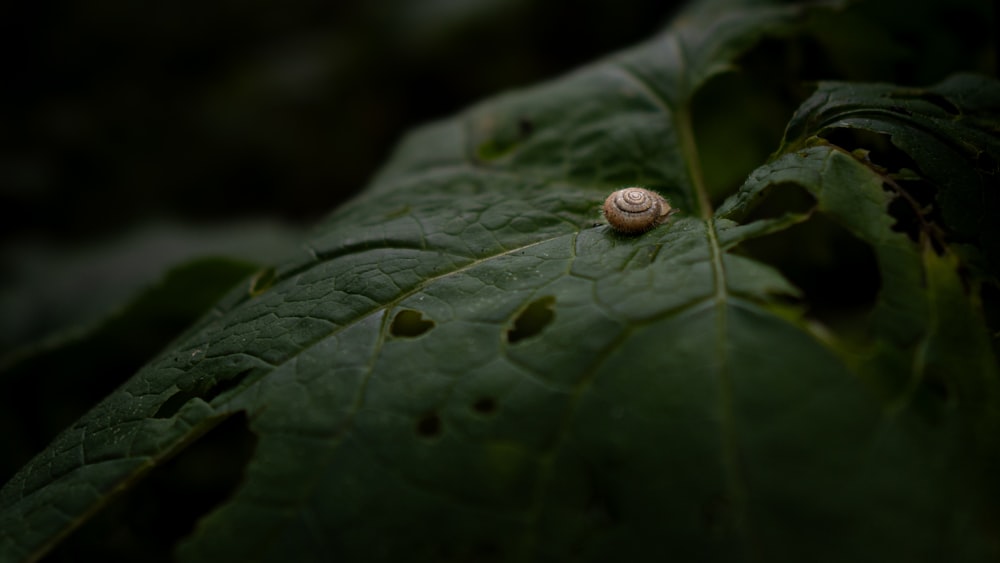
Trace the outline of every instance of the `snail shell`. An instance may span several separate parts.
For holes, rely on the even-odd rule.
[[[637,187],[629,187],[614,192],[607,198],[603,206],[603,213],[612,228],[619,232],[627,234],[638,234],[649,230],[666,221],[673,211],[667,200],[655,192]]]

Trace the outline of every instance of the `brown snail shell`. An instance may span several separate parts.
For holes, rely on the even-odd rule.
[[[603,213],[611,227],[620,233],[629,234],[637,234],[645,232],[666,221],[674,211],[665,198],[652,191],[637,187],[628,187],[612,193],[606,200],[603,206]]]

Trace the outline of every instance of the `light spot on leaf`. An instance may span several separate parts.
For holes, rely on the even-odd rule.
[[[398,218],[406,215],[411,212],[411,205],[404,205],[399,207],[398,207],[391,210],[386,213],[385,218],[386,220]]]
[[[251,296],[257,296],[269,289],[273,285],[277,278],[276,270],[272,266],[256,273],[251,280],[248,292]]]

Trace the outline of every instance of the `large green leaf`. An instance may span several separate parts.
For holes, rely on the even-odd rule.
[[[637,47],[546,85],[495,99],[411,135],[365,193],[320,224],[296,258],[239,286],[181,340],[54,441],[0,491],[0,560],[39,556],[116,494],[229,416],[245,412],[259,441],[241,484],[178,548],[182,560],[790,560],[989,560],[996,557],[997,490],[988,477],[996,459],[997,365],[978,299],[981,278],[969,286],[953,239],[974,250],[984,244],[962,211],[946,213],[940,236],[928,226],[911,238],[890,212],[898,177],[916,177],[938,189],[942,208],[966,209],[948,194],[969,186],[941,183],[935,174],[966,162],[971,152],[927,167],[915,145],[897,144],[921,169],[890,170],[862,147],[842,146],[810,120],[835,85],[824,86],[793,120],[783,149],[714,214],[702,175],[690,112],[698,89],[763,37],[794,29],[811,8],[734,6],[706,1],[687,10],[664,33]],[[823,216],[874,253],[881,284],[862,345],[802,314],[803,292],[747,246],[816,222]],[[864,122],[857,127],[897,139],[915,128],[954,145],[965,142],[968,114],[983,117],[984,152],[996,159],[995,95],[966,98],[969,87],[948,82],[935,93],[960,111],[933,123],[914,109],[923,99],[900,99],[891,131]],[[662,190],[682,212],[668,224],[633,239],[617,235],[599,220],[602,198],[624,183]],[[809,205],[760,214],[761,206],[789,191],[801,192]],[[862,87],[841,94],[848,103],[878,108],[881,90]],[[996,82],[978,80],[980,92],[996,92]],[[982,176],[981,193],[995,188],[995,179]]]

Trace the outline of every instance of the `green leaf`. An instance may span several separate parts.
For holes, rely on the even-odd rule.
[[[997,365],[979,297],[987,272],[969,283],[951,237],[973,251],[986,243],[963,211],[944,216],[940,230],[922,210],[915,234],[899,228],[892,204],[906,173],[880,163],[867,138],[848,148],[814,115],[848,115],[828,84],[793,117],[782,150],[715,213],[699,161],[691,106],[701,87],[763,38],[795,30],[815,8],[693,4],[661,36],[543,86],[502,96],[412,134],[365,192],[319,225],[295,258],[237,288],[180,340],[56,439],[0,491],[0,560],[37,558],[113,497],[228,417],[244,412],[259,441],[234,496],[202,519],[176,551],[180,560],[547,561],[668,560],[929,560],[988,561],[1000,554],[996,538]],[[810,292],[790,282],[787,264],[757,257],[752,246],[815,224],[824,218],[874,255],[880,285],[857,344],[809,314]],[[994,82],[962,77],[937,87],[962,118],[942,117],[931,130],[933,140],[960,147],[974,122],[988,153],[996,144],[996,114],[988,111]],[[636,238],[617,235],[601,222],[598,210],[606,194],[624,184],[658,189],[682,212],[668,223]],[[937,175],[978,154],[968,150],[938,164],[925,162],[922,139],[896,145],[943,203],[969,185],[940,183]],[[926,131],[933,111],[908,120],[892,109],[891,125],[858,121],[857,128],[897,140]],[[844,101],[880,114],[881,86],[851,86]],[[807,205],[783,207],[787,193],[799,194]]]
[[[791,150],[816,135],[841,143],[865,140],[874,152],[868,157],[894,174],[909,169],[938,188],[929,195],[922,195],[913,182],[901,181],[896,187],[899,197],[909,201],[908,216],[918,216],[913,222],[925,225],[930,221],[947,230],[950,244],[969,243],[982,250],[990,275],[1000,274],[1000,232],[994,219],[1000,208],[996,187],[1000,152],[996,116],[1000,109],[1000,84],[978,75],[958,74],[931,88],[915,88],[876,84],[824,83],[790,121],[784,150]],[[882,135],[886,139],[858,139],[850,134]]]

